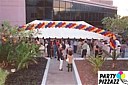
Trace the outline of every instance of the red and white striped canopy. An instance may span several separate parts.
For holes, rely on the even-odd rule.
[[[66,36],[70,38],[70,37],[79,38],[90,38],[103,39],[107,38],[105,39],[112,38],[110,37],[116,38],[114,34],[112,32],[104,30],[100,28],[95,27],[83,21],[45,21],[39,20],[35,20],[25,25],[21,26],[20,26],[18,30],[23,30],[21,29],[30,30],[36,30],[40,31],[40,38],[41,36],[44,37],[44,35],[47,35],[47,37],[55,37],[56,34],[56,37],[63,37],[63,38],[65,37],[66,39]],[[50,36],[48,35],[49,33],[50,31]],[[54,32],[53,30],[54,28]],[[89,33],[91,34],[88,34]],[[59,35],[61,36],[58,36]]]

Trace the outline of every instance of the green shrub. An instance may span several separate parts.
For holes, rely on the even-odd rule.
[[[3,70],[0,68],[0,85],[4,85],[6,78],[6,77],[9,73],[7,71]]]
[[[0,48],[0,63],[2,68],[5,68],[8,64],[9,63],[8,58],[9,51],[11,50],[11,47],[9,42],[6,43],[2,45],[1,43]]]
[[[32,32],[30,31],[31,32],[26,32],[25,30],[21,32],[18,31],[16,25],[15,27],[11,26],[8,22],[4,22],[3,25],[2,29],[0,29],[0,33],[2,42],[0,45],[0,67],[1,67],[5,68],[9,63],[9,65],[13,65],[13,67],[14,67],[18,70],[25,67],[28,67],[29,63],[33,61],[33,62],[37,63],[33,57],[36,56],[37,56],[37,55],[39,51],[38,48],[39,50],[39,46],[33,43],[29,42],[27,38],[26,37],[31,35]]]
[[[100,56],[95,57],[91,56],[90,58],[89,56],[89,60],[91,64],[94,68],[94,72],[97,73],[100,69],[100,68],[103,64],[105,60],[105,58],[103,57],[98,57]]]
[[[11,50],[8,57],[10,61],[11,59],[14,63],[15,61],[16,69],[18,70],[22,68],[28,67],[29,63],[32,62],[37,63],[35,59],[34,60],[34,56],[37,56],[38,52],[37,48],[38,50],[39,48],[39,46],[33,43],[26,42],[24,41],[19,42],[21,43],[17,43],[19,44],[15,47],[14,52],[12,51]]]

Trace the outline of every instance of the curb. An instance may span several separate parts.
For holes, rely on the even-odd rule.
[[[78,85],[82,85],[82,83],[80,79],[76,65],[73,59],[73,67],[74,71],[77,84]]]
[[[117,60],[128,60],[128,58],[117,58]],[[83,58],[74,58],[74,60],[86,60]],[[112,60],[112,58],[106,58],[106,60]]]
[[[74,60],[85,60],[85,58],[74,58]]]
[[[44,74],[41,85],[46,85],[46,83],[48,72],[50,64],[50,58],[47,58],[48,60]]]

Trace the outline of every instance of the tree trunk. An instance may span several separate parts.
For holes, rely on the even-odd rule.
[[[112,64],[112,68],[115,68],[115,59]]]

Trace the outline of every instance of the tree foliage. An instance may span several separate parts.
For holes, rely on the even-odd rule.
[[[128,16],[124,17],[118,16],[120,15],[115,15],[115,17],[106,17],[102,19],[102,23],[106,29],[110,30],[110,31],[118,33],[123,32],[128,29]]]

